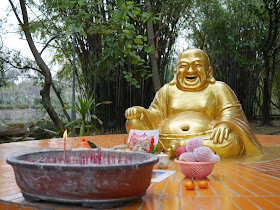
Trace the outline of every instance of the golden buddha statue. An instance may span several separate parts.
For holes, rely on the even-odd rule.
[[[177,66],[174,72],[174,79],[169,83],[164,85],[157,93],[148,110],[138,106],[128,108],[125,113],[127,120],[126,125],[127,133],[131,129],[146,130],[159,129],[159,138],[158,151],[164,150],[170,157],[174,157],[176,148],[181,145],[185,145],[192,138],[198,136],[203,139],[203,144],[211,149],[222,158],[239,156],[245,154],[263,155],[261,145],[251,130],[241,105],[236,96],[229,86],[222,82],[216,81],[213,77],[213,69],[210,65],[209,57],[201,50],[197,49],[189,49],[182,52],[177,59]]]

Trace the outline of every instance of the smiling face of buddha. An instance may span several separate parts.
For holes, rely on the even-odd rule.
[[[207,87],[209,83],[209,79],[212,75],[212,69],[209,65],[209,59],[207,55],[202,51],[198,49],[190,49],[182,52],[179,56],[177,61],[176,78],[176,85],[178,89],[185,91],[197,91],[202,90]]]

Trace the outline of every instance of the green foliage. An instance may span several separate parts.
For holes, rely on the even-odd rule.
[[[43,109],[43,106],[40,104],[36,105],[32,105],[31,108],[34,109]]]
[[[87,141],[92,148],[97,148],[97,146],[93,143],[91,141]]]
[[[16,108],[19,109],[28,109],[28,105],[16,105]]]
[[[174,45],[178,34],[183,24],[189,21],[180,21],[190,14],[189,9],[192,5],[192,0],[161,0],[151,1],[153,11],[147,14],[145,4],[139,4],[140,1],[126,1],[122,0],[112,1],[74,0],[67,0],[53,1],[43,0],[38,2],[27,1],[30,10],[36,11],[36,18],[32,19],[31,28],[32,37],[38,39],[42,43],[47,43],[52,39],[48,46],[53,49],[54,58],[52,64],[59,64],[64,67],[57,74],[57,81],[70,79],[72,72],[72,53],[73,35],[75,31],[76,41],[76,91],[82,94],[86,91],[94,92],[96,98],[102,101],[109,99],[114,102],[114,107],[96,107],[96,115],[104,117],[104,127],[117,130],[116,132],[125,132],[125,120],[123,113],[127,107],[134,105],[148,106],[154,97],[152,74],[150,69],[151,63],[148,55],[154,52],[158,55],[158,66],[163,81],[167,71],[173,71],[167,65],[173,57]],[[155,45],[148,46],[147,33],[147,24],[148,20],[154,24]]]
[[[262,53],[265,37],[267,33],[268,19],[265,15],[262,7],[263,3],[261,0],[251,0],[246,2],[239,0],[220,1],[216,0],[209,0],[206,5],[200,1],[195,3],[195,7],[192,8],[193,15],[188,28],[191,32],[188,37],[194,41],[196,47],[203,49],[209,55],[214,71],[214,75],[217,80],[223,81],[230,85],[238,97],[248,118],[251,119],[260,112],[262,94],[260,89],[264,75],[264,70]]]
[[[222,1],[216,0],[201,1],[177,0],[157,0],[151,1],[153,13],[147,13],[145,6],[137,1],[126,1],[122,0],[110,1],[76,0],[67,0],[53,1],[43,0],[39,2],[27,1],[29,8],[38,13],[29,25],[33,37],[39,39],[41,43],[47,43],[52,37],[57,36],[49,45],[53,50],[54,59],[52,64],[59,64],[64,67],[58,72],[56,85],[61,85],[60,90],[69,90],[59,83],[71,81],[72,72],[72,54],[73,32],[76,36],[76,56],[77,77],[76,90],[82,94],[87,91],[94,92],[96,98],[102,101],[110,98],[115,106],[95,107],[95,115],[104,118],[104,127],[111,129],[120,129],[116,132],[125,132],[124,128],[125,120],[123,113],[128,106],[139,105],[148,107],[154,96],[151,77],[149,54],[156,52],[162,84],[168,81],[173,69],[172,62],[174,58],[174,44],[181,29],[187,27],[189,34],[188,43],[206,51],[211,60],[216,79],[224,81],[229,84],[237,95],[242,104],[247,116],[251,118],[255,115],[260,113],[260,107],[262,103],[262,89],[264,85],[264,67],[262,55],[262,49],[268,34],[269,26],[268,13],[263,2],[268,2],[268,8],[272,8],[272,1],[252,0],[247,1],[235,0]],[[279,107],[279,53],[275,57],[276,63],[275,76],[273,81],[272,100],[275,105]],[[32,61],[20,59],[19,53],[12,54],[9,52],[3,55],[2,51],[0,57],[11,58],[15,64],[27,64],[32,66]],[[147,45],[147,29],[146,25],[149,20],[153,22],[155,38],[155,45]],[[11,84],[15,81],[6,78],[1,80],[0,86],[5,83]],[[7,64],[0,60],[1,75]],[[273,49],[279,49],[279,34],[277,44]],[[12,100],[4,102],[12,105]],[[184,48],[189,48],[188,44]],[[38,82],[42,81],[41,77]]]
[[[34,4],[32,6],[37,8],[43,14],[37,19],[33,20],[33,26],[36,26],[35,34],[42,42],[47,43],[51,37],[62,34],[49,45],[54,48],[54,63],[60,63],[63,67],[57,74],[59,80],[66,78],[70,79],[72,68],[71,62],[72,58],[72,48],[73,34],[75,31],[76,41],[76,65],[77,69],[76,74],[76,84],[77,92],[83,93],[87,91],[93,92],[100,101],[104,101],[110,98],[117,107],[112,107],[108,108],[98,107],[95,109],[98,116],[104,116],[105,120],[105,127],[110,127],[109,122],[119,120],[114,129],[121,127],[124,132],[124,121],[123,112],[129,103],[128,99],[137,100],[138,97],[127,97],[125,100],[121,98],[129,89],[131,95],[133,91],[144,94],[144,89],[149,89],[152,81],[149,76],[140,77],[142,73],[150,76],[150,69],[147,53],[153,52],[154,48],[148,46],[146,31],[145,6],[134,1],[80,1],[76,0],[70,1],[65,0],[57,1],[52,1],[42,0],[38,6]],[[154,23],[159,19],[159,13],[155,12],[150,17]],[[123,72],[129,72],[128,76]],[[120,112],[115,112],[116,108]],[[144,82],[147,78],[148,82]],[[150,93],[148,97],[152,97]]]
[[[0,110],[7,109],[13,109],[14,108],[13,105],[6,105],[0,104]]]
[[[93,120],[96,120],[101,126],[103,123],[96,115],[91,113],[94,109],[96,107],[97,107],[102,104],[108,104],[112,103],[108,101],[104,101],[100,103],[95,104],[95,99],[93,98],[93,94],[89,95],[88,92],[84,98],[83,98],[79,96],[77,101],[74,103],[75,105],[74,107],[68,104],[65,105],[65,109],[71,109],[75,111],[80,117],[81,118],[72,121],[68,123],[65,127],[66,127],[70,126],[69,133],[71,133],[75,127],[80,127],[79,136],[84,136],[85,132],[88,136],[92,130],[96,131],[99,135],[100,131],[97,127],[93,122]]]
[[[42,39],[46,39],[48,32],[64,33],[69,36],[57,42],[62,49],[56,51],[55,58],[59,61],[65,63],[65,56],[71,56],[67,50],[70,51],[71,44],[69,38],[75,31],[78,43],[77,51],[79,56],[78,61],[82,71],[78,71],[78,75],[87,83],[87,79],[92,80],[92,77],[106,75],[105,79],[112,80],[120,68],[125,70],[127,64],[131,65],[131,72],[134,79],[125,81],[138,88],[140,86],[137,77],[142,72],[145,61],[145,53],[149,53],[153,50],[153,46],[149,47],[147,42],[147,38],[143,32],[143,25],[148,19],[154,22],[159,21],[159,14],[148,14],[144,12],[143,5],[138,4],[134,1],[117,1],[115,5],[113,2],[97,1],[87,1],[75,0],[71,1],[63,0],[55,2],[43,0],[39,8],[44,14],[48,14],[42,20],[34,21],[33,24],[37,29],[37,34]],[[82,43],[90,47],[81,46]]]
[[[132,73],[130,72],[123,71],[124,77],[130,84],[135,85],[136,88],[140,88],[140,85],[136,84],[138,83],[136,79],[134,78],[133,77]]]

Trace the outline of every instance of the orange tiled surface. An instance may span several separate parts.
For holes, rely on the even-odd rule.
[[[195,180],[196,188],[194,191],[185,190],[184,184],[187,180],[179,171],[177,165],[172,161],[167,169],[176,171],[173,175],[158,183],[152,183],[148,189],[146,195],[140,199],[117,209],[139,209],[143,210],[162,209],[162,210],[169,209],[224,209],[228,210],[233,209],[280,209],[280,159],[265,162],[245,164],[240,163],[236,164],[232,163],[217,163],[212,173],[206,179],[209,185],[208,189],[199,189],[197,184],[199,180]],[[53,139],[51,140],[41,140],[35,141],[0,144],[0,210],[4,210],[8,209],[15,210],[26,210],[49,209],[61,210],[68,209],[86,209],[79,205],[72,205],[48,202],[29,203],[25,200],[16,184],[12,167],[6,163],[5,158],[16,152],[40,150],[47,148],[63,148],[63,139]],[[97,146],[106,148],[122,144],[124,139],[127,135],[123,134],[112,135],[89,137],[85,138],[94,142]],[[271,136],[257,135],[263,145],[280,145],[280,136]]]

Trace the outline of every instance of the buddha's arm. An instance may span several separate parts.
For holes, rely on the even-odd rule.
[[[216,116],[215,118],[217,122],[215,126],[214,127],[211,137],[214,143],[223,143],[224,139],[227,139],[232,129],[229,123],[227,123],[233,121],[233,119],[242,121],[243,122],[247,123],[247,121],[242,109],[241,105],[233,91],[226,84],[221,82],[218,82],[214,85],[216,85],[215,89],[217,106],[217,111]]]
[[[128,120],[133,119],[140,119],[140,121],[144,123],[149,125],[150,129],[157,129],[161,121],[164,120],[167,112],[167,106],[166,101],[167,103],[167,96],[168,86],[166,85],[163,87],[157,92],[155,97],[148,110],[142,107],[138,106],[132,107],[126,110],[125,115]]]
[[[153,122],[157,129],[158,128],[160,123],[164,121],[165,118],[166,120],[168,101],[168,88],[169,84],[166,84],[157,92],[155,97],[148,110],[147,110],[149,117],[150,121],[154,121]]]
[[[234,118],[239,119],[246,122],[247,124],[247,120],[244,113],[242,109],[242,107],[234,92],[233,92],[229,86],[224,83],[220,82],[217,83],[218,87],[218,88],[216,92],[217,107],[217,112],[216,119],[218,122],[230,120]]]

